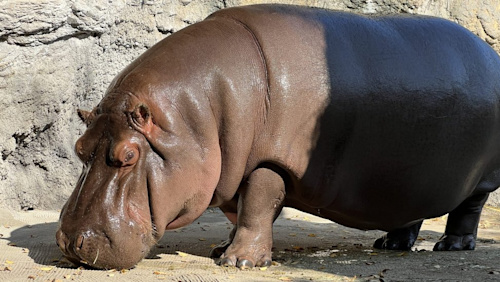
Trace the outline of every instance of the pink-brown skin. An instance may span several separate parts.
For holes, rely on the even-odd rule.
[[[451,212],[445,236],[436,245],[435,250],[473,249],[480,212],[488,194],[500,185],[499,82],[500,59],[487,45],[460,27],[443,20],[421,17],[370,18],[290,6],[268,5],[224,10],[161,41],[138,58],[115,78],[99,105],[90,112],[80,111],[79,115],[88,127],[74,148],[85,166],[76,188],[61,212],[60,227],[56,235],[60,248],[69,259],[77,263],[82,261],[95,268],[130,268],[142,259],[165,231],[192,223],[209,206],[220,207],[235,226],[229,240],[211,253],[223,264],[241,267],[266,266],[271,264],[272,224],[284,205],[322,216],[351,227],[390,231],[374,245],[379,248],[406,249],[413,245],[423,219]]]

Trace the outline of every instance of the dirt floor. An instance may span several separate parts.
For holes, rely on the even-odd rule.
[[[183,229],[167,233],[149,256],[130,271],[99,271],[72,267],[63,259],[54,239],[57,226],[58,212],[44,211],[14,212],[0,208],[0,281],[154,281],[158,280],[175,281],[354,281],[500,281],[500,210],[488,206],[483,212],[476,251],[432,252],[432,247],[444,231],[445,217],[425,221],[418,241],[412,252],[390,251],[381,251],[372,248],[372,242],[384,233],[377,231],[361,231],[344,227],[323,219],[291,209],[285,209],[274,225],[274,237],[273,267],[244,270],[216,266],[213,260],[207,257],[212,246],[226,239],[232,227],[220,211],[210,209],[194,223]]]

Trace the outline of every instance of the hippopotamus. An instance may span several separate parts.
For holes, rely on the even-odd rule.
[[[83,163],[83,170],[74,190],[62,210],[56,236],[59,247],[69,260],[104,269],[125,269],[135,266],[165,233],[193,222],[209,207],[219,207],[235,226],[227,241],[213,249],[211,254],[219,264],[244,268],[270,265],[272,260],[273,223],[285,205],[358,229],[388,231],[387,235],[375,241],[374,248],[408,250],[414,244],[423,220],[449,214],[444,234],[434,247],[434,251],[474,250],[480,213],[488,195],[500,185],[500,58],[490,46],[461,26],[440,18],[410,15],[361,15],[315,8],[281,5],[257,5],[224,9],[163,39],[132,62],[113,80],[99,104],[91,111],[79,110],[78,114],[88,128],[75,144],[76,154]]]

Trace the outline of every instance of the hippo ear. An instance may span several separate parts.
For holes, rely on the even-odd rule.
[[[77,112],[79,117],[82,121],[83,122],[88,126],[91,122],[93,118],[93,113],[85,110],[79,109],[77,109]]]
[[[142,104],[138,104],[135,108],[129,115],[129,122],[132,127],[136,130],[147,136],[151,133],[153,125],[151,113],[149,109],[146,105]]]

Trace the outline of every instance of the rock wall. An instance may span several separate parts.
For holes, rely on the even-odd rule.
[[[307,5],[365,13],[411,13],[433,15],[451,19],[470,29],[500,52],[500,2],[496,0],[312,0],[290,1],[226,0],[15,0],[1,0],[0,8],[0,205],[16,209],[59,209],[71,192],[80,173],[81,165],[73,153],[74,142],[85,129],[75,113],[77,108],[90,109],[98,103],[110,81],[122,68],[156,42],[181,28],[201,20],[214,11],[225,7],[269,2]]]

